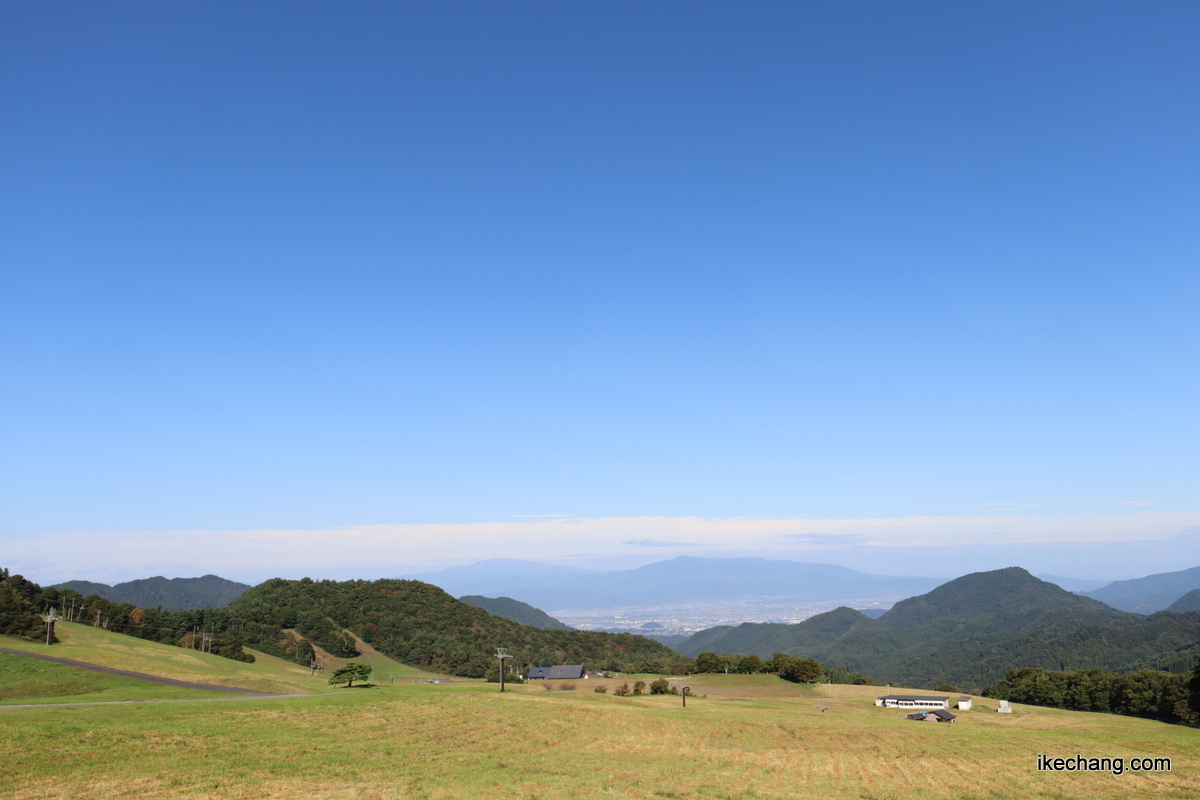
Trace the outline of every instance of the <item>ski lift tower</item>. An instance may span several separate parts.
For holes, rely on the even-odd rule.
[[[512,657],[509,653],[507,648],[497,648],[496,657],[498,658],[500,666],[500,692],[505,692],[505,661]]]
[[[55,622],[62,618],[57,616],[55,607],[51,607],[45,621],[47,629],[47,634],[46,645],[52,645],[54,640],[54,632]]]

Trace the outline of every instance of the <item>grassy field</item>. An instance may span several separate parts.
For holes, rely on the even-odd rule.
[[[677,696],[618,697],[593,692],[595,681],[576,681],[575,692],[549,691],[530,684],[500,695],[495,684],[457,682],[440,686],[404,683],[303,699],[218,703],[0,710],[0,797],[24,800],[87,798],[375,798],[867,798],[1143,798],[1200,796],[1200,731],[1130,718],[1018,706],[1014,715],[964,711],[954,725],[906,721],[901,712],[874,707],[875,687],[817,687],[791,686],[771,676],[711,676],[689,678],[699,696],[683,709]],[[1157,773],[1038,773],[1036,754],[1172,758],[1173,771]]]
[[[201,652],[139,639],[82,624],[59,622],[55,630],[62,643],[50,646],[0,635],[0,646],[183,680],[287,694],[336,691],[323,675],[311,676],[306,667],[255,651],[256,663],[248,664]],[[422,677],[426,674],[370,650],[357,660],[373,665],[376,680],[386,680],[388,675],[395,675],[397,681]],[[347,660],[332,659],[338,667]]]
[[[218,697],[220,693],[151,684],[137,679],[102,674],[64,665],[0,653],[0,704],[5,705],[34,703],[103,702]]]

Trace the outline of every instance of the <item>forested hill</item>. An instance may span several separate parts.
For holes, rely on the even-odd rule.
[[[573,630],[572,628],[539,609],[526,603],[506,597],[490,598],[478,595],[467,595],[459,598],[463,602],[483,609],[494,615],[525,625],[552,630]]]
[[[341,631],[346,628],[378,650],[405,663],[466,676],[482,676],[494,664],[496,647],[507,647],[518,665],[584,664],[590,668],[631,671],[673,662],[678,655],[664,645],[638,635],[541,629],[513,622],[458,600],[435,586],[416,581],[388,579],[375,581],[325,581],[272,579],[248,591],[227,607],[231,615],[294,630],[308,640],[338,655],[353,649],[353,644]]]
[[[1003,620],[1010,625],[1015,624],[1022,628],[1039,627],[1055,627],[1078,616],[1119,616],[1119,612],[1102,602],[1071,593],[1052,583],[1040,580],[1020,567],[1012,567],[998,570],[969,574],[942,585],[925,594],[898,602],[878,620],[882,626],[905,628],[932,623],[943,624],[949,621]]]
[[[1200,611],[1200,589],[1194,589],[1175,601],[1167,610],[1179,613],[1183,613],[1191,611]]]
[[[118,604],[130,604],[140,608],[152,608],[158,606],[170,610],[210,608],[222,608],[252,587],[246,584],[234,582],[212,574],[197,578],[176,578],[170,579],[160,576],[121,583],[112,586],[86,581],[70,581],[54,585],[57,590],[70,589],[84,596],[97,595]]]
[[[1075,670],[1097,668],[1123,672],[1144,668],[1187,670],[1200,654],[1200,611],[1186,614],[1159,613],[1149,618],[1114,610],[1094,600],[1074,595],[1016,568],[967,575],[921,596],[898,603],[877,621],[846,607],[792,625],[752,624],[701,631],[677,648],[687,656],[703,651],[757,655],[764,658],[778,652],[807,657],[905,686],[932,687],[944,682],[972,689],[1001,680],[1009,670],[1022,667]]]

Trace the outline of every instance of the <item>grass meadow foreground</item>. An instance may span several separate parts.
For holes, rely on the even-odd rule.
[[[875,687],[820,687],[793,686],[770,676],[709,676],[689,678],[699,695],[683,709],[677,696],[620,697],[593,692],[595,681],[576,681],[576,691],[547,691],[538,685],[517,686],[501,696],[496,685],[470,682],[425,686],[406,682],[295,699],[210,703],[18,709],[0,709],[1,796],[21,800],[83,798],[477,798],[914,798],[1104,798],[1200,796],[1199,731],[1139,719],[1019,706],[1011,717],[983,709],[962,713],[956,725],[906,721],[898,711],[874,707]],[[1172,771],[1153,773],[1038,773],[1037,754],[1109,757],[1159,756],[1172,758]]]

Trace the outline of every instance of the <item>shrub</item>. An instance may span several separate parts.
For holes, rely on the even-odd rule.
[[[640,695],[644,694],[646,687],[645,681],[639,680],[634,683],[632,694],[635,695]]]
[[[607,685],[598,685],[594,687],[594,692],[603,694],[607,693]]]
[[[660,678],[650,683],[649,690],[651,695],[657,695],[668,694],[671,688],[669,682],[662,678]]]
[[[630,695],[631,691],[628,683],[623,683],[613,691],[618,696],[625,697]]]
[[[559,691],[576,691],[576,684],[572,683],[564,683],[559,685]]]
[[[553,685],[545,681],[542,681],[541,686],[544,691],[552,691]]]

